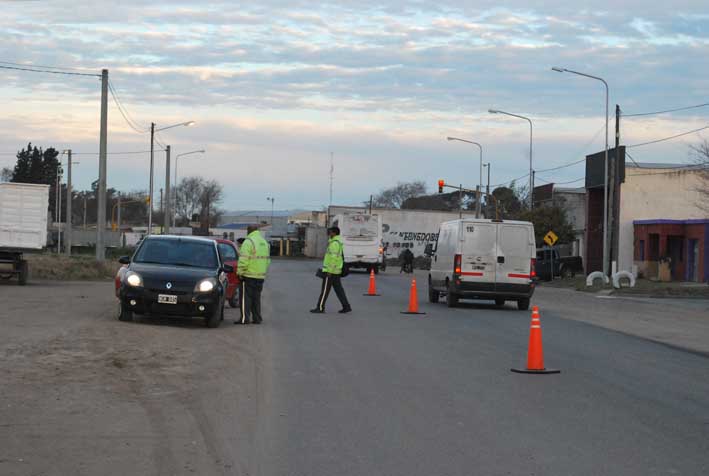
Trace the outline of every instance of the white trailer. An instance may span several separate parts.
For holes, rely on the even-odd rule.
[[[47,223],[49,196],[49,186],[38,184],[12,183],[0,183],[0,279],[8,279],[17,275],[20,284],[25,284],[29,273],[27,262],[23,258],[23,253],[30,250],[41,250],[46,246],[47,238]]]
[[[344,263],[350,268],[363,268],[378,273],[383,267],[382,228],[380,216],[361,213],[344,213],[333,217],[332,226],[339,226],[344,247]]]

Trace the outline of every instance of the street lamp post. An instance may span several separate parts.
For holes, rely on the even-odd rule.
[[[267,200],[271,202],[272,207],[271,214],[271,233],[273,233],[273,228],[274,210],[274,206],[275,198],[273,197],[267,197]]]
[[[528,117],[499,110],[489,109],[488,113],[495,114],[501,114],[522,119],[528,121],[530,128],[529,160],[529,203],[530,211],[533,207],[533,139],[533,126],[532,121]]]
[[[177,205],[177,201],[176,191],[178,184],[178,160],[180,157],[198,153],[205,153],[204,149],[196,150],[176,155],[175,160],[175,169],[174,182],[172,194],[173,195],[172,199],[174,200],[174,206],[173,210],[176,212]],[[172,226],[175,227],[175,218],[173,214],[173,219]]]
[[[481,197],[482,189],[483,161],[482,157],[483,153],[481,144],[477,142],[467,140],[453,137],[447,137],[447,141],[459,141],[475,145],[479,148],[480,155],[479,166],[479,179],[478,192],[476,195],[476,218],[481,218]]]
[[[552,67],[553,71],[564,73],[569,73],[597,80],[603,83],[605,87],[605,111],[606,115],[605,124],[605,145],[604,168],[604,196],[603,219],[603,270],[604,276],[608,276],[609,265],[608,260],[608,252],[609,248],[608,237],[608,195],[609,191],[608,174],[609,165],[608,160],[608,139],[609,117],[609,90],[608,83],[603,79],[599,77],[564,68]]]
[[[149,186],[149,200],[148,223],[147,235],[152,235],[152,214],[153,206],[154,172],[154,138],[155,132],[158,132],[177,127],[182,126],[188,127],[193,125],[195,121],[189,121],[187,122],[183,122],[157,129],[155,128],[156,124],[151,122],[150,135],[150,163]]]

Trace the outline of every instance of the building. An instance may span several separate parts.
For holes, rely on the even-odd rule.
[[[271,225],[267,231],[268,237],[286,237],[288,234],[288,228],[289,218],[293,212],[276,210],[272,213],[263,211],[240,211],[224,212],[219,220],[218,228],[239,229],[241,225],[255,224],[262,225]]]
[[[704,178],[707,172],[706,168],[676,164],[666,164],[632,163],[625,166],[625,182],[621,184],[618,229],[618,270],[632,270],[635,265],[640,275],[652,278],[658,277],[660,261],[669,263],[672,280],[709,281],[706,249],[709,223],[709,214],[699,205],[704,198],[699,189],[709,185]]]

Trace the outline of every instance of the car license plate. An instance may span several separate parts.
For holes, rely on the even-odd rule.
[[[158,297],[158,303],[167,304],[177,304],[177,296],[175,295],[171,295],[159,294]]]

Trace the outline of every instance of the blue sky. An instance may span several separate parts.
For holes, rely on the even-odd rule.
[[[424,179],[432,191],[438,178],[473,186],[478,182],[477,149],[444,140],[450,134],[482,143],[485,159],[491,162],[493,185],[524,175],[528,166],[528,128],[525,122],[486,113],[491,107],[529,116],[535,125],[535,169],[544,169],[571,162],[603,147],[604,93],[600,82],[550,71],[556,65],[604,77],[610,84],[612,109],[617,102],[627,114],[709,102],[709,5],[699,1],[674,1],[671,7],[640,2],[506,2],[424,2],[374,1],[316,2],[268,0],[257,3],[172,1],[168,2],[78,2],[0,2],[0,61],[110,71],[111,80],[131,117],[142,126],[196,120],[196,126],[162,132],[160,140],[173,146],[174,154],[205,148],[208,153],[180,159],[180,176],[197,175],[220,180],[226,188],[225,209],[268,209],[267,197],[276,196],[276,207],[318,208],[328,203],[329,152],[335,155],[335,204],[356,204],[397,181]],[[91,78],[47,75],[0,70],[0,167],[12,163],[12,153],[27,142],[84,152],[98,151],[99,82]],[[622,143],[639,143],[707,125],[708,107],[675,114],[623,119]],[[109,185],[124,190],[147,189],[148,154],[109,157]],[[109,108],[109,152],[147,150],[150,137],[130,130],[112,101]],[[637,161],[687,162],[689,145],[703,138],[700,134],[630,151]],[[97,177],[97,157],[77,155],[76,178],[79,187],[86,187]],[[565,182],[583,177],[583,164],[538,176],[541,180]],[[165,160],[158,154],[155,184],[162,187]]]

